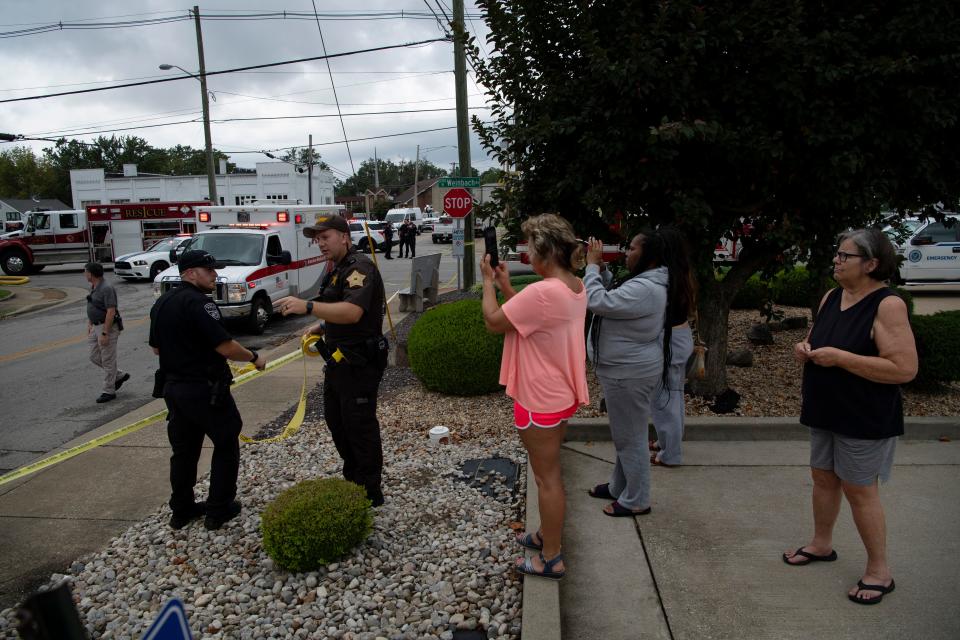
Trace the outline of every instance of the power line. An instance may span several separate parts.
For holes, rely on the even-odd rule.
[[[269,116],[211,119],[211,123],[222,124],[237,122],[263,121],[336,117],[338,114],[302,114],[304,115],[281,116]],[[202,122],[199,118],[194,119],[110,129],[95,131],[78,132],[68,134],[74,136],[84,136],[147,129]],[[443,108],[412,110],[401,110],[373,112],[345,113],[343,117],[354,116],[370,116],[455,111],[455,108]],[[469,110],[489,109],[489,107],[470,107]],[[56,132],[51,135],[56,136]]]
[[[207,77],[211,76],[265,68],[340,57],[403,48],[421,46],[438,42],[446,42],[447,38],[435,38],[422,41],[357,50],[320,56],[315,56],[278,62],[214,71],[209,71],[205,73]],[[33,96],[2,99],[0,103],[16,102],[104,91],[139,86],[192,79],[194,76],[173,76],[173,77],[86,89]]]
[[[456,129],[456,126],[444,127],[390,134],[386,134],[378,136],[371,136],[362,138],[350,139],[349,142],[358,142],[397,137],[442,131],[452,130]],[[261,153],[265,150],[249,150],[231,151],[220,149],[218,150],[224,153],[242,154],[251,153]],[[328,142],[314,143],[314,146],[328,146],[342,144],[342,140]],[[299,148],[303,145],[297,145],[293,146],[267,150],[272,152]]]
[[[351,171],[355,174],[355,169],[345,129],[345,125],[342,114],[330,65],[329,58],[324,58],[327,68],[335,102],[344,138],[346,148],[351,167]],[[322,31],[317,13],[315,0],[311,0],[318,30],[320,36],[323,54],[326,56],[326,49]]]

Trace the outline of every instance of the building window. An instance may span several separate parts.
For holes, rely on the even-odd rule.
[[[242,205],[249,204],[253,203],[256,199],[256,195],[240,195],[235,197],[235,205]]]
[[[78,228],[77,214],[59,214],[59,224],[61,229],[74,229]]]
[[[268,200],[275,201],[287,200],[288,198],[287,194],[269,194],[264,197]]]
[[[333,198],[328,196],[326,197],[325,198],[325,204],[333,204]]]
[[[112,204],[120,204],[129,203],[130,199],[126,198],[123,198],[119,199],[111,199],[110,202]]]
[[[142,202],[159,202],[161,198],[140,198],[139,201]]]
[[[80,209],[84,209],[88,206],[93,206],[101,204],[99,200],[81,200],[80,205]]]
[[[224,196],[219,196],[220,206],[225,205],[225,201]]]

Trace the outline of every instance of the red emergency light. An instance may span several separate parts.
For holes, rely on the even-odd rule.
[[[198,213],[198,221],[201,222],[205,223],[209,223],[211,218],[209,212],[206,212],[202,211]]]
[[[302,224],[303,222],[303,218],[302,214],[295,214],[295,223],[298,224]]]
[[[287,211],[281,211],[277,213],[277,221],[281,223],[285,223],[289,222],[289,215]]]

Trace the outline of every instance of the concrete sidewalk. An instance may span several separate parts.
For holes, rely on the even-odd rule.
[[[781,552],[806,544],[812,533],[808,443],[796,440],[776,441],[690,441],[684,443],[685,466],[671,469],[656,467],[652,470],[652,514],[635,518],[609,518],[600,513],[605,502],[588,497],[587,488],[607,480],[616,455],[611,442],[567,441],[561,454],[568,500],[563,548],[568,572],[562,583],[525,584],[524,640],[547,638],[573,640],[740,638],[802,639],[809,638],[958,638],[960,615],[960,443],[903,439],[899,444],[892,481],[881,489],[887,518],[889,556],[898,588],[878,606],[866,607],[849,602],[845,593],[862,575],[866,555],[845,502],[834,534],[839,561],[792,568],[782,562]],[[527,620],[560,620],[561,635],[539,633]],[[526,598],[530,586],[539,597]]]

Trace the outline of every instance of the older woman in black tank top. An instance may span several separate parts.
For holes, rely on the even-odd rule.
[[[801,423],[811,428],[811,470],[813,481],[814,536],[809,544],[783,554],[783,562],[795,566],[837,559],[832,543],[832,534],[841,504],[841,496],[846,496],[867,554],[866,568],[859,582],[847,593],[850,600],[859,604],[876,604],[896,587],[886,557],[885,519],[879,496],[878,479],[888,479],[897,437],[903,434],[903,409],[899,385],[911,381],[917,372],[917,353],[904,301],[884,284],[897,270],[896,252],[886,236],[877,229],[861,229],[842,234],[834,261],[834,278],[840,286],[824,295],[817,318],[806,340],[795,345],[795,357],[804,364],[802,395]]]

